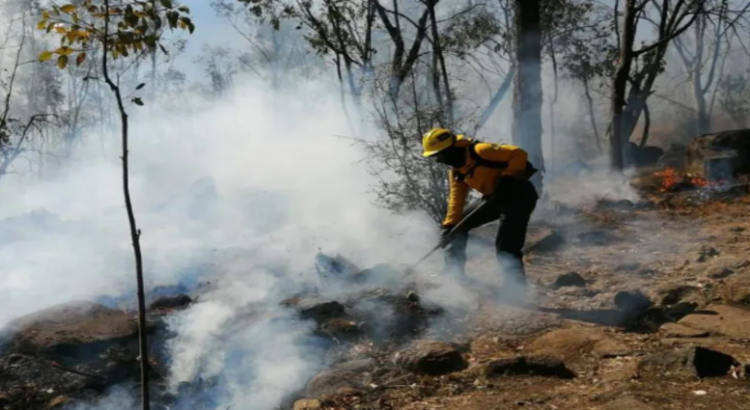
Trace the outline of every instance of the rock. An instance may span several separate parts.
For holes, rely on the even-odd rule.
[[[637,320],[630,324],[643,330],[656,331],[663,324],[669,322],[676,322],[688,315],[695,312],[698,306],[696,303],[688,303],[682,302],[677,304],[665,306],[655,306],[650,308],[644,312],[637,314]]]
[[[696,137],[689,143],[687,153],[687,170],[690,176],[710,180],[732,180],[743,175],[750,175],[750,130],[733,130],[710,134],[706,134]]]
[[[348,340],[356,337],[361,334],[361,329],[354,321],[343,318],[334,318],[324,323],[319,326],[318,333],[339,339]]]
[[[554,289],[558,289],[564,287],[585,287],[587,284],[586,280],[577,272],[568,272],[570,273],[563,274],[559,276],[550,284],[550,288]]]
[[[707,246],[703,245],[699,251],[699,255],[697,259],[696,258],[697,262],[704,262],[709,259],[717,256],[720,254],[719,251],[712,247]]]
[[[614,303],[617,308],[630,314],[638,314],[647,311],[654,304],[645,294],[637,290],[633,291],[621,291],[616,294],[614,298]]]
[[[385,288],[379,288],[362,292],[350,298],[346,302],[347,310],[361,323],[360,330],[377,343],[390,342],[417,337],[427,329],[430,318],[442,314],[442,308],[421,303],[419,297],[414,294],[395,293]]]
[[[342,317],[345,313],[345,307],[338,301],[313,298],[304,298],[302,299],[291,299],[281,302],[282,305],[294,308],[298,313],[302,319],[312,319],[321,324],[331,319]]]
[[[685,285],[677,283],[668,283],[658,286],[653,292],[654,300],[655,298],[657,304],[665,306],[674,305],[683,302],[694,302],[700,299],[699,290],[697,287],[689,285]]]
[[[192,298],[185,294],[179,294],[179,295],[168,297],[163,297],[156,300],[150,305],[150,310],[169,309],[177,309],[185,307],[192,303]]]
[[[661,326],[659,330],[665,337],[678,338],[701,338],[709,336],[709,332],[704,331],[691,328],[680,324],[674,323],[666,323]]]
[[[344,257],[339,255],[330,256],[319,252],[315,257],[315,267],[323,283],[334,283],[343,280],[349,280],[349,277],[361,271],[361,269]]]
[[[335,367],[337,370],[355,373],[361,373],[373,371],[377,368],[377,364],[374,359],[369,358],[369,359],[354,360],[341,363]]]
[[[750,312],[745,309],[736,307],[721,305],[711,305],[702,310],[686,316],[677,323],[696,329],[714,334],[722,334],[737,339],[750,339]]]
[[[545,334],[533,341],[528,348],[535,354],[547,355],[557,357],[566,361],[577,359],[584,355],[594,355],[601,358],[624,356],[630,354],[631,350],[619,342],[613,340],[601,331],[589,328],[575,327],[557,330]]]
[[[722,298],[726,303],[740,305],[750,306],[750,272],[745,272],[742,274],[738,274],[726,279],[725,284],[721,288],[720,293]]]
[[[477,364],[470,369],[470,372],[476,376],[488,378],[506,376],[535,376],[556,377],[564,379],[570,379],[575,377],[575,373],[566,367],[563,361],[556,357],[544,355],[531,355],[527,356],[520,356],[496,359],[489,362]]]
[[[560,230],[553,230],[534,243],[527,246],[525,250],[526,253],[540,253],[553,252],[562,248],[563,248],[566,243],[565,235]]]
[[[57,305],[15,320],[8,324],[6,329],[10,333],[9,348],[11,352],[42,353],[53,353],[70,356],[95,354],[91,346],[103,347],[110,344],[131,340],[136,337],[137,328],[135,319],[126,313],[108,308],[91,302],[83,301]]]
[[[410,347],[395,354],[394,361],[398,367],[414,372],[435,375],[445,374],[466,369],[466,362],[455,345],[446,342],[422,340],[413,342]]]
[[[598,409],[601,410],[655,410],[654,408],[646,404],[641,401],[630,396],[626,396],[607,403]]]
[[[713,279],[723,279],[727,278],[735,273],[735,271],[726,267],[722,266],[720,267],[715,267],[708,269],[706,273],[706,277]]]
[[[316,399],[303,399],[301,400],[297,400],[294,404],[293,410],[318,410],[322,409],[322,405],[320,401]]]
[[[632,349],[620,342],[609,338],[605,338],[594,345],[592,352],[597,356],[604,359],[609,358],[614,358],[632,355],[633,351]]]
[[[724,377],[737,362],[733,357],[716,351],[701,347],[687,347],[675,350],[662,352],[647,356],[640,361],[638,367],[638,372],[641,376],[672,377],[683,379],[697,379],[709,377]]]
[[[316,374],[309,382],[305,391],[305,396],[309,398],[321,398],[336,394],[339,389],[344,388],[354,388],[359,387],[356,373],[337,369],[328,369]]]

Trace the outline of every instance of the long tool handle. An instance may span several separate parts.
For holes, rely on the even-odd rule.
[[[483,202],[467,215],[452,229],[448,235],[451,237],[463,227],[467,221],[483,207],[487,204],[487,200],[483,200]],[[419,265],[427,259],[434,253],[441,248],[442,243],[439,243],[427,253],[420,259],[405,270],[405,278],[412,274],[418,265]]]

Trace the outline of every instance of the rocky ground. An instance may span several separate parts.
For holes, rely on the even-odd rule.
[[[608,410],[747,409],[750,387],[750,267],[750,194],[745,187],[715,192],[707,189],[661,192],[661,180],[643,179],[636,181],[645,199],[641,203],[600,201],[585,207],[546,205],[530,228],[526,266],[535,298],[529,306],[512,306],[495,297],[492,285],[477,291],[479,308],[450,318],[441,306],[423,301],[408,285],[401,290],[363,287],[335,300],[314,294],[303,294],[281,303],[317,323],[316,336],[333,341],[328,349],[330,368],[314,376],[303,391],[291,392],[281,408],[306,409],[468,409]],[[137,388],[138,358],[133,314],[91,303],[71,303],[19,319],[0,334],[0,408],[7,410],[61,408],[80,402],[92,402],[113,384]],[[165,372],[164,340],[170,339],[162,318],[191,304],[192,296],[180,295],[154,301],[149,316],[153,350],[151,360],[158,408],[171,408],[181,397],[158,391]],[[469,275],[484,278],[496,269],[491,250],[494,226],[486,226],[473,238],[475,253],[468,267]],[[397,275],[390,267],[380,267],[369,271],[343,274],[337,279],[367,285],[367,275]],[[395,311],[395,319],[384,323],[376,315],[378,305]],[[185,385],[184,395],[203,388],[199,385]],[[443,317],[449,325],[433,331]],[[213,407],[195,402],[192,409]]]

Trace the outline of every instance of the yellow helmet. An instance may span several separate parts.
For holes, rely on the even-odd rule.
[[[430,157],[452,146],[458,140],[462,138],[462,135],[457,136],[447,129],[441,128],[434,128],[423,135],[422,142],[424,151],[422,155],[425,157]]]

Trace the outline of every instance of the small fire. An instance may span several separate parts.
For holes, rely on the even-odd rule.
[[[713,184],[710,183],[710,182],[704,179],[696,177],[692,177],[691,179],[690,177],[690,184],[697,187],[705,187]]]
[[[713,182],[697,177],[691,177],[679,175],[677,171],[673,168],[666,168],[662,171],[654,173],[655,176],[662,178],[660,192],[671,192],[680,189],[702,188],[716,185],[720,182]]]
[[[663,178],[661,187],[660,192],[667,192],[672,190],[677,183],[677,174],[673,168],[667,168],[663,171],[655,173],[656,176]]]

